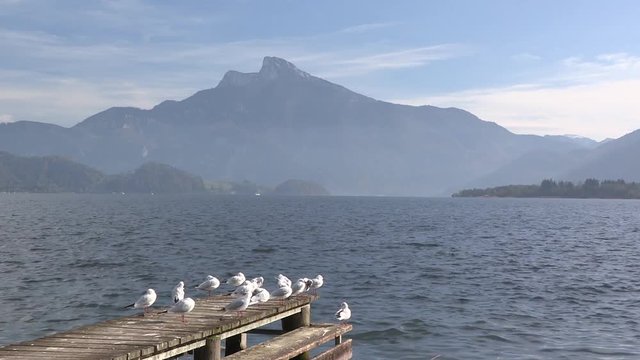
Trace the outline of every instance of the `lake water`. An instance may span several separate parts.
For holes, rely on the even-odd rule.
[[[355,359],[467,359],[640,359],[640,201],[613,200],[521,199],[459,199],[337,197],[317,198],[126,195],[24,194],[0,194],[0,346],[135,312],[121,309],[150,286],[159,293],[158,305],[169,303],[170,288],[182,279],[192,287],[211,274],[223,277],[241,270],[249,276],[264,276],[270,289],[275,287],[273,276],[281,272],[295,278],[323,273],[326,285],[320,290],[321,297],[312,307],[313,322],[331,322],[340,302],[347,301],[352,309]]]

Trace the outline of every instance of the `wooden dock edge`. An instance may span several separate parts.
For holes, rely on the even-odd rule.
[[[349,339],[337,345],[318,355],[310,360],[348,360],[352,358],[352,339]]]
[[[352,329],[352,325],[348,324],[311,324],[283,334],[259,344],[225,357],[224,359],[233,360],[287,360],[295,358],[303,354],[306,354],[311,350],[334,339],[336,344],[339,349],[334,354],[331,350],[325,351],[328,360],[333,358],[331,356],[341,354],[350,354],[351,346],[351,341],[343,342],[348,345],[342,346],[342,335]],[[303,359],[309,359],[308,355],[304,355]],[[336,358],[339,359],[350,359],[350,357]]]
[[[303,305],[272,316],[268,318],[256,321],[237,328],[235,328],[218,336],[214,336],[201,340],[180,345],[166,350],[162,353],[146,357],[144,356],[140,358],[143,360],[162,360],[174,357],[178,355],[183,354],[189,351],[194,350],[200,353],[215,353],[214,347],[220,347],[220,341],[247,332],[251,330],[268,324],[274,321],[280,320],[289,316],[297,314],[301,312],[303,308],[310,306],[308,305]]]

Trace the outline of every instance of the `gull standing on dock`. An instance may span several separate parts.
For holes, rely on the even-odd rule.
[[[205,291],[208,291],[208,296],[210,297],[213,290],[219,287],[220,283],[220,282],[216,277],[209,275],[208,275],[206,280],[197,286],[196,287],[197,289]]]
[[[343,323],[351,317],[351,311],[348,306],[349,305],[345,302],[344,301],[341,305],[340,309],[337,311],[335,315],[337,320],[342,321]]]
[[[245,282],[241,285],[237,287],[234,291],[229,294],[230,295],[234,298],[239,298],[245,295],[247,292],[252,293],[258,287],[253,282],[246,280],[245,281]]]
[[[317,289],[323,286],[323,276],[319,274],[315,278],[311,279],[312,281],[310,288],[315,295],[317,293]]]
[[[275,290],[270,293],[270,298],[276,300],[284,300],[291,296],[292,291],[291,287],[287,286],[283,286]]]
[[[172,289],[172,295],[173,303],[176,303],[183,299],[185,294],[184,289],[184,283],[185,282],[181,281]]]
[[[291,287],[292,291],[291,296],[299,295],[300,294],[309,290],[309,288],[312,282],[310,279],[306,278],[299,278]]]
[[[292,283],[290,279],[284,275],[282,274],[278,274],[278,275],[276,278],[278,286],[279,287],[281,288],[287,286],[287,287],[291,287]]]
[[[176,313],[181,314],[182,322],[186,324],[185,314],[190,312],[194,309],[195,305],[195,301],[191,298],[188,297],[180,300],[173,305],[172,307],[167,310],[163,311],[163,313]]]
[[[245,276],[242,272],[240,272],[226,280],[226,284],[228,284],[236,287],[241,285],[246,281]]]
[[[226,311],[235,311],[241,314],[245,311],[250,304],[250,300],[253,293],[247,290],[243,290],[244,292],[241,297],[234,300],[225,306],[224,309]]]
[[[254,285],[254,290],[260,288],[261,288],[264,283],[264,279],[261,275],[260,277],[257,277],[250,280],[255,286]]]
[[[144,313],[146,314],[148,307],[150,307],[156,300],[157,296],[155,290],[154,290],[150,288],[146,290],[146,291],[135,303],[125,306],[125,308],[127,308],[132,307],[137,309],[142,308]]]
[[[252,305],[253,304],[266,302],[270,299],[270,295],[268,291],[263,288],[259,288],[253,291],[253,295],[250,300],[250,304]]]

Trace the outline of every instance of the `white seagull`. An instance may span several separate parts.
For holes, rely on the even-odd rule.
[[[255,286],[254,289],[256,289],[261,288],[264,283],[264,279],[261,275],[260,277],[257,277],[250,280]]]
[[[244,274],[241,272],[240,272],[226,280],[226,284],[228,284],[236,287],[242,285],[245,281],[246,280]]]
[[[342,321],[343,323],[351,317],[351,311],[348,306],[349,305],[345,302],[344,301],[341,305],[340,309],[337,311],[335,315],[337,320]]]
[[[278,286],[279,287],[284,287],[286,286],[291,287],[292,283],[290,279],[284,275],[283,274],[279,274],[276,278]]]
[[[181,281],[172,289],[172,298],[174,303],[176,303],[183,299],[185,294],[184,289],[184,283],[185,282]]]
[[[173,306],[164,312],[181,314],[182,322],[184,323],[186,322],[185,318],[185,314],[190,312],[194,309],[195,305],[195,301],[191,298],[188,297],[180,300],[173,305]]]
[[[273,299],[278,300],[282,300],[286,299],[291,296],[292,291],[291,287],[287,286],[283,286],[275,290],[270,293],[270,298]]]
[[[304,278],[299,278],[291,287],[292,291],[291,296],[294,296],[302,293],[308,291],[310,286],[312,282],[310,279]]]
[[[209,275],[208,275],[206,280],[197,286],[196,287],[197,289],[205,291],[208,291],[208,296],[211,296],[212,291],[220,286],[220,282],[216,277]]]
[[[310,287],[314,294],[316,294],[318,288],[322,287],[324,282],[323,280],[323,276],[319,274],[315,278],[311,279],[312,281],[312,283]]]
[[[239,286],[232,292],[229,294],[234,298],[239,298],[244,296],[247,292],[251,293],[257,288],[255,284],[253,282],[246,280],[243,284]]]
[[[245,292],[242,297],[240,297],[234,300],[225,306],[224,309],[226,311],[236,311],[236,312],[241,314],[246,310],[250,303],[251,295],[252,297],[252,292],[246,291]]]
[[[253,304],[266,302],[270,299],[270,295],[268,291],[263,288],[259,288],[253,291],[253,295],[250,300],[250,304]]]
[[[142,308],[144,313],[148,312],[147,311],[147,308],[151,306],[156,300],[157,296],[155,291],[152,289],[147,289],[145,293],[134,303],[126,306],[124,307],[127,308],[132,307],[137,309]]]

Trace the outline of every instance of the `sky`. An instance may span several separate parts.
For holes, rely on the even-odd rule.
[[[616,138],[640,128],[640,2],[617,0],[499,0],[367,1],[251,0],[198,1],[128,0],[114,1],[56,0],[0,0],[0,122],[27,120],[71,126],[96,113],[113,106],[150,108],[166,99],[182,100],[198,91],[216,86],[226,71],[258,72],[263,56],[277,56],[292,62],[300,69],[376,99],[405,104],[461,108],[520,134],[558,135],[571,134],[595,139]]]

